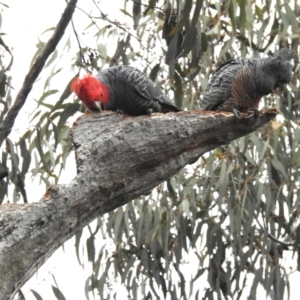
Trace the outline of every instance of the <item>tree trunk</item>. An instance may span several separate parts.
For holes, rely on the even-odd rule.
[[[39,202],[30,204],[7,204],[0,206],[0,299],[12,299],[15,294],[22,286],[53,253],[58,247],[95,218],[125,204],[138,196],[149,194],[153,188],[173,175],[186,165],[194,162],[204,153],[217,147],[230,142],[255,130],[275,117],[277,113],[274,108],[261,113],[258,118],[251,117],[238,120],[232,113],[218,112],[188,111],[164,114],[154,114],[150,116],[130,117],[111,112],[92,113],[79,118],[74,125],[72,137],[76,153],[78,174],[68,185],[51,186]]]

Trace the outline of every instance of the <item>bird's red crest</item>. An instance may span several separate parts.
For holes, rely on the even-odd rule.
[[[109,99],[109,90],[107,86],[102,83],[95,77],[90,74],[86,74],[83,78],[75,78],[72,83],[71,86],[71,90],[76,93],[80,100],[82,100],[89,108],[89,105],[93,102],[98,101],[105,105],[108,103]]]

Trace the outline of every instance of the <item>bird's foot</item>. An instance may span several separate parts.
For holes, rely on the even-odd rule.
[[[147,115],[151,116],[151,114],[152,114],[154,110],[152,108],[148,108],[147,111]]]
[[[246,119],[254,117],[256,119],[259,115],[259,111],[255,108],[249,108],[246,113],[250,113],[246,116],[244,116],[244,114],[238,110],[234,108],[233,107],[232,111],[234,114],[238,119],[242,119],[244,118]]]
[[[122,115],[123,115],[123,111],[119,109],[116,109],[116,113]]]
[[[234,114],[238,119],[242,119],[243,117],[241,112],[234,108],[233,107],[232,111]]]
[[[253,118],[257,119],[259,115],[259,111],[255,108],[250,108],[246,111],[249,112],[249,115],[243,118],[250,118],[255,117]]]

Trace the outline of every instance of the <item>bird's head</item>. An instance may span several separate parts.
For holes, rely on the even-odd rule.
[[[71,90],[76,93],[79,99],[84,102],[85,105],[91,110],[99,110],[95,102],[101,102],[101,104],[106,105],[108,102],[110,97],[109,88],[101,82],[95,77],[90,74],[86,74],[83,78],[75,78],[71,85]]]
[[[264,73],[264,78],[262,79],[266,88],[269,92],[281,92],[286,88],[287,84],[291,81],[293,72],[293,67],[292,63],[288,60],[284,60],[280,55],[268,62],[264,68],[263,67]]]

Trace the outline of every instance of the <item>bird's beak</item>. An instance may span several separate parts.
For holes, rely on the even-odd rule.
[[[101,103],[97,101],[95,101],[93,102],[88,105],[88,109],[91,111],[99,111],[101,112],[102,110]]]
[[[287,86],[287,84],[283,84],[279,85],[276,89],[276,91],[278,94],[285,90]]]
[[[284,84],[280,83],[282,84],[278,84],[275,88],[271,90],[271,93],[274,94],[274,93],[279,94],[286,89],[287,85],[288,84]]]

